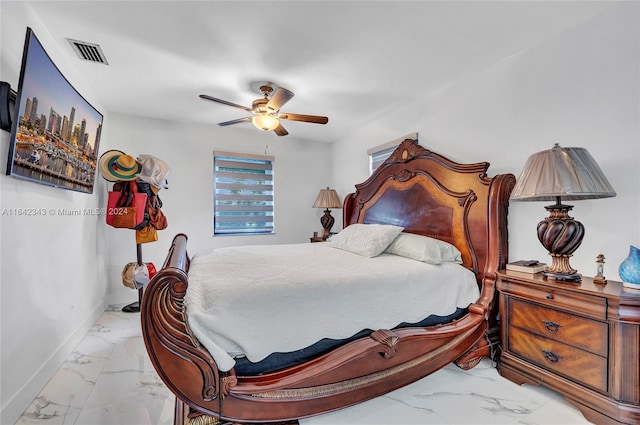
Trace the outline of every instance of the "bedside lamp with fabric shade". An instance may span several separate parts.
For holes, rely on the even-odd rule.
[[[552,259],[552,264],[543,271],[545,277],[556,280],[577,282],[581,281],[581,275],[569,265],[569,259],[581,244],[585,233],[584,226],[567,214],[574,206],[562,204],[561,200],[576,200],[615,197],[616,193],[591,155],[585,148],[570,147],[565,148],[555,144],[553,148],[533,154],[527,161],[512,192],[511,199],[518,201],[555,201],[555,204],[545,207],[551,214],[537,225],[538,239],[547,250]]]
[[[336,191],[328,187],[325,189],[321,189],[313,205],[314,208],[325,208],[324,214],[321,218],[321,223],[324,230],[323,234],[324,239],[330,235],[330,231],[335,221],[334,217],[331,214],[329,208],[341,208],[342,204]]]

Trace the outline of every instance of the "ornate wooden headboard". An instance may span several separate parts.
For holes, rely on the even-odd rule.
[[[356,186],[356,192],[348,195],[344,200],[343,223],[345,227],[353,223],[367,223],[392,224],[404,227],[406,232],[428,236],[452,243],[461,251],[464,266],[475,272],[480,284],[488,273],[493,274],[505,265],[507,258],[507,215],[508,199],[516,178],[510,173],[489,178],[486,173],[490,163],[459,164],[426,149],[413,140],[404,140],[390,157],[364,182]]]

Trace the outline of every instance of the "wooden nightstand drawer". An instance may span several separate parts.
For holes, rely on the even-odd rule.
[[[515,326],[546,338],[551,339],[606,357],[608,353],[608,327],[606,323],[578,316],[516,299],[511,299],[509,304],[508,319],[509,326]]]
[[[501,350],[498,365],[499,374],[517,383],[541,384],[559,392],[579,408],[590,422],[596,424],[640,424],[640,319],[640,291],[628,291],[621,282],[609,280],[606,285],[594,283],[592,279],[584,276],[580,283],[566,283],[545,279],[543,273],[533,274],[499,271],[496,286],[499,292],[501,332]]]
[[[553,308],[561,308],[568,311],[586,315],[598,319],[607,320],[607,303],[606,298],[587,295],[576,292],[571,292],[568,287],[565,291],[560,284],[552,288],[539,286],[528,282],[520,281],[507,277],[504,280],[501,290],[512,295],[524,298],[541,303]]]
[[[607,359],[580,349],[546,338],[536,335],[512,326],[509,330],[508,344],[509,351],[518,355],[529,361],[554,372],[565,376],[572,380],[602,391],[607,391]]]

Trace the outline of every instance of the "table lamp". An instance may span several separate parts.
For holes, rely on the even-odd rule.
[[[323,238],[330,236],[330,231],[335,221],[334,217],[331,214],[329,208],[341,208],[342,204],[336,191],[328,187],[325,189],[321,189],[313,205],[314,208],[325,208],[324,214],[320,219],[323,229]]]
[[[567,214],[574,206],[562,204],[562,200],[576,200],[615,197],[616,193],[591,155],[585,148],[573,147],[565,148],[555,144],[552,149],[535,153],[529,157],[520,175],[512,192],[511,199],[518,201],[555,201],[555,204],[544,207],[550,212],[550,216],[539,222],[537,229],[538,239],[547,250],[552,259],[552,264],[542,272],[546,278],[561,281],[577,282],[581,281],[581,274],[570,266],[569,259],[581,244],[585,233],[584,226]]]

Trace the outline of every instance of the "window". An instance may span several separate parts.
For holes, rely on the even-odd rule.
[[[371,175],[394,151],[398,147],[400,143],[407,139],[418,140],[418,133],[416,132],[390,142],[375,147],[368,150],[367,153],[369,157],[369,174]]]
[[[252,155],[214,151],[214,235],[224,234],[243,235],[268,234],[274,233],[273,213],[274,207],[273,164],[274,158],[268,156]]]
[[[395,144],[392,146],[378,150],[371,150],[368,152],[369,156],[369,174],[371,175],[391,154],[397,147],[399,145]]]

